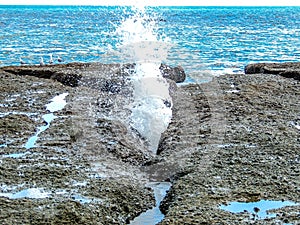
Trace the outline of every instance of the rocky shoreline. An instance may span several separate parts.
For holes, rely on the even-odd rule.
[[[125,224],[155,204],[153,192],[147,185],[150,181],[170,181],[173,185],[160,207],[166,218],[159,224],[300,224],[300,205],[277,209],[275,217],[263,219],[256,218],[249,212],[235,214],[219,209],[220,204],[228,204],[233,201],[288,200],[300,203],[300,160],[299,156],[300,142],[300,99],[299,64],[260,64],[248,65],[245,69],[246,74],[226,75],[214,78],[211,82],[203,84],[175,84],[184,80],[185,76],[183,69],[179,67],[172,68],[162,64],[161,69],[171,85],[170,91],[173,101],[173,118],[167,130],[162,136],[156,157],[149,152],[146,141],[138,133],[127,126],[131,101],[130,95],[131,87],[127,81],[134,65],[130,64],[125,65],[90,63],[74,63],[61,65],[6,67],[0,68],[1,89],[0,120],[1,137],[0,160],[0,192],[1,224]],[[56,117],[51,123],[48,129],[40,133],[35,147],[29,149],[23,148],[26,142],[45,122],[42,116],[48,113],[45,106],[53,97],[63,93],[68,93],[66,99],[67,105],[61,110],[54,113]],[[46,198],[6,198],[5,194],[18,194],[24,190],[37,192]]]

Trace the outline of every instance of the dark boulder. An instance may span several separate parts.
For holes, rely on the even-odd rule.
[[[171,67],[165,64],[161,64],[160,69],[161,72],[164,78],[170,79],[176,81],[174,82],[179,83],[184,82],[185,78],[186,80],[186,75],[183,68],[181,66]]]

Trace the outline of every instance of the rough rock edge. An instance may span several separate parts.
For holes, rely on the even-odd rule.
[[[296,62],[288,62],[286,63],[258,63],[250,64],[245,67],[245,74],[254,74],[258,73],[269,74],[280,75],[287,78],[293,78],[296,80],[300,80],[300,63]]]
[[[17,75],[26,75],[55,80],[65,85],[73,87],[78,87],[79,83],[83,76],[81,72],[83,70],[93,67],[101,69],[104,67],[111,68],[116,67],[120,68],[116,71],[112,70],[115,74],[113,75],[124,75],[124,71],[128,76],[128,70],[133,71],[135,64],[113,64],[91,63],[83,63],[75,62],[74,63],[51,65],[39,66],[36,65],[32,66],[8,66],[0,68],[0,70]],[[170,79],[175,81],[176,83],[180,83],[184,81],[186,77],[186,74],[181,66],[172,67],[161,63],[160,70],[164,78]]]

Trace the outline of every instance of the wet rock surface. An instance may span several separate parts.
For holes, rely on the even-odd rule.
[[[171,139],[171,134],[164,134],[167,144],[162,146],[161,154],[170,154],[183,151],[174,162],[178,162],[185,158],[186,162],[174,178],[173,186],[161,206],[162,211],[167,215],[161,224],[280,224],[287,223],[296,224],[300,223],[299,205],[278,210],[274,210],[277,214],[276,218],[259,219],[250,212],[235,214],[218,209],[220,205],[236,201],[245,202],[255,202],[262,199],[271,200],[287,200],[299,202],[300,196],[300,163],[299,159],[300,139],[299,127],[294,125],[299,124],[300,108],[300,82],[295,80],[268,74],[253,74],[251,75],[228,75],[219,77],[210,83],[217,82],[219,106],[223,108],[221,112],[216,107],[206,103],[202,100],[189,104],[194,106],[193,114],[198,114],[198,118],[192,119],[189,124],[185,122],[187,115],[191,115],[190,111],[186,112],[188,103],[178,104],[179,111],[186,113],[174,113],[174,123],[171,127],[172,139],[176,139],[180,144],[175,144]],[[203,92],[194,85],[184,87],[190,93],[191,99],[201,99],[205,96],[209,97],[209,92]],[[220,125],[219,132],[213,132],[212,126],[217,120]],[[224,114],[214,119],[213,115],[219,113]],[[190,128],[194,131],[192,136],[187,132]],[[204,91],[205,86],[210,84],[205,84],[201,87]],[[188,150],[192,147],[193,151]],[[185,153],[184,149],[188,149]]]
[[[235,214],[221,210],[219,206],[233,201],[286,200],[300,202],[300,160],[299,156],[300,142],[300,84],[298,80],[270,74],[228,75],[218,77],[209,83],[178,85],[171,81],[170,90],[173,100],[173,115],[172,120],[166,132],[162,134],[157,157],[148,150],[148,142],[128,125],[131,105],[131,89],[127,74],[132,72],[132,65],[114,65],[74,63],[70,64],[29,68],[25,67],[7,67],[0,69],[1,102],[0,107],[0,191],[0,218],[1,224],[125,224],[142,212],[155,205],[153,193],[146,185],[149,181],[172,181],[172,186],[160,208],[167,215],[161,224],[276,224],[288,223],[295,224],[300,222],[300,206],[287,207],[275,210],[277,217],[262,220],[247,212]],[[45,106],[53,97],[63,93],[69,93],[66,97],[67,105],[61,110],[53,113],[56,117],[51,123],[48,129],[40,133],[35,147],[27,149],[24,146],[28,139],[37,132],[38,127],[46,123],[41,117],[48,113]],[[18,193],[25,190],[38,190],[43,197],[37,198],[8,198],[3,194]]]
[[[123,107],[131,100],[121,93],[115,93],[88,85],[90,80],[109,78],[114,68],[108,66],[94,74],[93,67],[88,70],[78,69],[76,64],[68,73],[79,74],[82,78],[76,88],[71,85],[64,85],[60,81],[33,75],[31,72],[19,74],[15,72],[6,72],[0,69],[1,89],[1,110],[0,119],[1,129],[0,156],[1,168],[0,201],[1,209],[0,218],[1,224],[124,224],[155,204],[152,191],[145,186],[144,175],[137,171],[137,167],[151,155],[147,155],[146,145],[143,140],[133,137],[134,133],[129,131],[124,122],[130,112]],[[53,97],[68,92],[66,99],[67,105],[61,110],[53,113],[56,118],[51,123],[48,129],[39,134],[35,147],[27,149],[24,147],[29,138],[34,135],[45,122],[42,117],[49,112],[46,107]],[[46,197],[26,198],[8,198],[4,195],[29,192],[34,190]],[[46,66],[42,70],[54,69]],[[24,69],[16,67],[17,71]],[[44,74],[41,70],[38,74]]]
[[[248,74],[262,73],[267,74],[276,74],[289,78],[293,78],[297,80],[300,80],[300,63],[298,62],[288,62],[286,63],[258,63],[250,64],[245,67],[245,73]]]

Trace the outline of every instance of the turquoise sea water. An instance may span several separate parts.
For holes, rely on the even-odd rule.
[[[158,36],[169,39],[172,43],[166,63],[173,65],[182,65],[188,74],[199,74],[205,71],[215,75],[230,72],[242,72],[245,65],[254,62],[269,62],[300,61],[300,7],[156,7],[154,8],[146,8],[146,12],[155,22],[155,30]],[[53,59],[62,58],[65,63],[74,61],[89,62],[95,61],[107,63],[119,62],[120,58],[113,54],[116,47],[121,40],[119,35],[115,31],[120,24],[133,13],[131,8],[125,7],[77,6],[0,6],[0,66],[20,64],[20,56],[25,63],[38,64],[41,56],[47,62],[49,54],[53,54]]]

